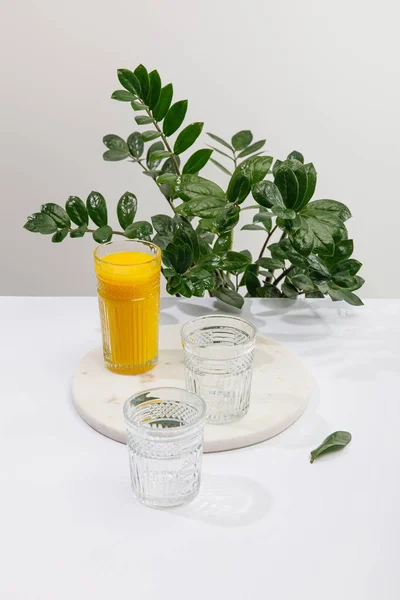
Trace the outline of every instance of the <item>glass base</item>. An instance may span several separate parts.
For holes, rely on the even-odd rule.
[[[162,509],[175,508],[189,503],[196,498],[199,492],[199,487],[190,494],[186,496],[173,498],[158,498],[144,497],[140,496],[133,490],[135,496],[140,503],[151,508]]]
[[[118,374],[127,375],[135,375],[147,372],[156,366],[158,362],[158,356],[153,359],[139,365],[127,365],[115,363],[106,359],[106,357],[104,357],[105,366],[111,371]]]
[[[208,424],[220,425],[227,424],[237,421],[243,418],[247,414],[249,406],[245,410],[239,413],[231,414],[206,414],[205,422]]]

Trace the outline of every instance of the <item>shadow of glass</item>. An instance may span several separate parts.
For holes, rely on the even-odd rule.
[[[174,510],[173,514],[197,521],[203,522],[213,526],[224,527],[236,527],[245,526],[261,520],[270,512],[272,505],[272,499],[269,491],[257,482],[247,477],[209,474],[203,472],[201,488],[198,496],[192,503]]]
[[[160,312],[160,325],[162,326],[167,325],[178,324],[179,320],[175,317],[167,313],[164,313],[162,309]]]

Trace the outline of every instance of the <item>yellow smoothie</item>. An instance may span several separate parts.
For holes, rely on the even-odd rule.
[[[138,251],[122,251],[103,255],[100,259],[95,252],[95,265],[98,284],[98,295],[102,329],[104,358],[107,367],[114,372],[126,374],[138,374],[149,370],[156,364],[158,353],[158,334],[161,252],[156,255]]]

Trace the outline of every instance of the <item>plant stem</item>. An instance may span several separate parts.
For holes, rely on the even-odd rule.
[[[276,286],[293,268],[294,270],[294,265],[291,265],[288,269],[284,270],[275,280],[272,284]]]
[[[277,225],[275,225],[271,230],[268,235],[262,247],[258,258],[261,259],[266,248],[268,243],[276,229],[277,229]]]
[[[171,147],[165,135],[157,122],[154,118],[151,112],[151,111],[146,109],[146,111],[149,117],[153,118],[153,123],[157,131],[161,134],[161,138],[168,152],[172,154],[171,158],[174,164],[177,174],[178,175],[180,175],[180,172],[179,165]]]
[[[236,152],[237,151],[233,150],[233,157],[234,165],[235,169],[236,169],[238,165],[237,160]]]
[[[239,286],[238,275],[237,272],[235,276],[236,282],[236,292],[238,292]]]

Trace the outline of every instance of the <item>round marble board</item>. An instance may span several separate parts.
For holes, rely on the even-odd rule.
[[[205,425],[204,452],[211,452],[229,450],[247,446],[266,440],[278,434],[295,422],[304,411],[308,403],[314,381],[299,359],[283,345],[262,335],[258,335],[255,353],[250,408],[246,416],[236,422],[225,425]],[[180,336],[180,325],[160,326],[159,347],[159,363],[155,368],[143,374],[133,376],[119,375],[111,372],[104,366],[101,346],[96,348],[82,358],[73,376],[72,389],[75,407],[80,416],[92,427],[103,435],[125,444],[125,430],[122,407],[126,399],[136,393],[152,387],[185,387],[184,377],[183,354]]]

